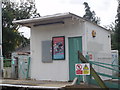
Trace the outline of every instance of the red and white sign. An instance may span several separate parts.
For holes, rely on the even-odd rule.
[[[89,60],[94,60],[94,54],[92,53],[87,54],[89,55]]]
[[[88,63],[83,63],[81,64],[75,64],[75,74],[78,75],[90,75],[90,64]]]
[[[82,65],[81,64],[77,64],[75,65],[76,75],[78,75],[82,74]]]
[[[93,58],[92,54],[89,54],[89,59],[92,60]]]

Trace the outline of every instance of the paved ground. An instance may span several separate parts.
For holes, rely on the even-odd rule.
[[[33,88],[61,88],[67,86],[65,85],[69,85],[72,83],[66,82],[59,82],[51,81],[53,82],[49,81],[45,81],[35,80],[15,80],[7,79],[3,79],[2,81],[1,79],[0,85],[3,86],[17,87],[21,87],[30,88],[28,87]]]
[[[11,87],[16,87],[31,88],[35,88],[50,89],[54,89],[69,88],[98,88],[98,87],[91,85],[87,85],[82,83],[79,85],[71,85],[72,82],[58,82],[54,81],[50,82],[52,81],[47,81],[33,80],[17,80],[7,79],[3,79],[2,81],[1,79],[0,86]]]

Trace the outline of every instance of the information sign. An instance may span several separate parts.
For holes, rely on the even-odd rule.
[[[76,75],[90,75],[90,64],[88,63],[83,63],[81,64],[75,64],[75,71]]]

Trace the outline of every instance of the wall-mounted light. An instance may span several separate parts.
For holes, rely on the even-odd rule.
[[[92,30],[92,36],[93,38],[96,37],[96,31],[94,30]]]

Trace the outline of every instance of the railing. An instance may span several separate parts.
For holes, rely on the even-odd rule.
[[[101,76],[109,78],[112,78],[110,80],[106,80],[104,81],[106,85],[110,88],[119,88],[120,90],[120,84],[119,86],[120,82],[120,78],[119,75],[116,75],[115,77],[113,74],[111,75],[103,73],[97,72],[98,75]],[[93,61],[88,61],[93,65],[95,65],[106,69],[107,71],[107,69],[110,70],[117,72],[119,74],[120,72],[120,70],[119,69],[117,70],[113,68],[113,66],[119,68],[120,67],[120,65],[116,65],[104,63]]]
[[[12,59],[9,59],[3,58],[3,75],[2,73],[3,78],[12,78],[11,72],[12,74],[12,69],[11,65]]]
[[[91,65],[90,66],[91,74],[94,78],[98,84],[101,88],[108,88],[103,81],[99,76]],[[89,61],[82,55],[83,54],[78,51],[78,55],[79,61],[80,59],[82,63],[89,63]],[[91,77],[87,77],[89,78],[88,81],[88,83]]]
[[[2,66],[7,67],[11,67],[11,65],[12,59],[8,59],[4,58],[3,60],[3,64],[5,65]]]
[[[120,70],[117,70],[113,68],[110,68],[109,66],[113,67],[114,66],[114,67],[118,67],[119,69],[120,65],[112,65],[113,64],[101,63],[101,62],[96,62],[96,61],[89,61],[90,63],[104,68],[115,71],[119,73],[120,72]],[[113,76],[113,75],[106,75],[106,74],[105,75],[104,74],[100,74],[104,76],[109,77],[114,79],[120,79],[120,77],[117,77],[117,75],[116,76]],[[104,65],[107,65],[107,66],[104,66]],[[108,67],[107,67],[108,66]]]
[[[78,51],[78,54],[79,58],[82,62],[83,63],[90,63],[91,67],[91,76],[87,76],[87,82],[90,84],[94,84],[98,85],[102,88],[108,88],[106,87],[111,88],[119,88],[120,90],[120,84],[119,86],[120,82],[120,77],[116,76],[118,75],[115,76],[100,72],[97,71],[97,73],[94,69],[93,66],[96,66],[100,68],[100,66],[103,70],[103,67],[106,71],[107,69],[113,71],[120,73],[120,70],[119,69],[117,70],[112,67],[116,67],[119,68],[120,66],[120,65],[116,65],[105,63],[93,61],[89,61],[89,57],[87,56],[86,58],[82,55],[83,54]],[[111,80],[102,80],[101,76],[104,77],[111,78]],[[113,79],[116,79],[116,81],[113,81]],[[93,76],[94,78],[95,79],[92,78]]]

